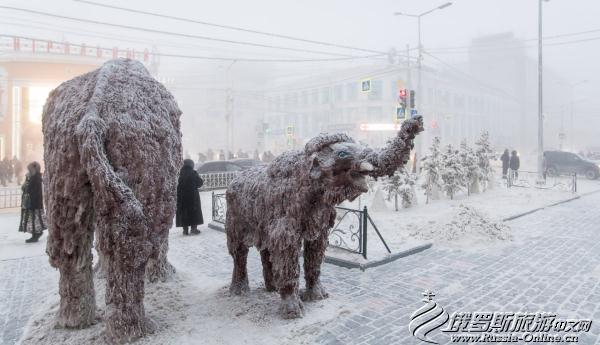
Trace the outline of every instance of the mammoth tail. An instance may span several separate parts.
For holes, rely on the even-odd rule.
[[[91,184],[93,192],[93,202],[96,209],[96,218],[110,218],[117,221],[109,222],[111,226],[117,226],[117,230],[131,231],[133,222],[139,222],[137,229],[141,228],[144,223],[143,210],[141,203],[137,200],[133,192],[117,174],[107,156],[105,148],[105,141],[108,131],[108,125],[100,114],[101,105],[105,100],[104,91],[109,85],[109,78],[111,73],[115,73],[116,66],[105,64],[96,74],[96,84],[91,97],[88,102],[85,113],[79,123],[75,132],[78,143],[80,159]]]

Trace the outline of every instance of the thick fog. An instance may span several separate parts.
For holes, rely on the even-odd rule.
[[[106,1],[15,1],[0,1],[0,23],[3,35],[122,49],[149,50],[149,70],[174,93],[183,112],[184,153],[193,158],[200,152],[225,150],[255,152],[272,151],[277,153],[290,148],[298,148],[313,135],[325,131],[343,131],[371,145],[382,145],[393,131],[364,131],[364,124],[392,124],[396,122],[397,94],[403,88],[418,90],[418,45],[417,18],[393,13],[420,14],[444,4],[444,0],[359,1],[355,0],[303,1]],[[420,91],[416,94],[418,113],[424,116],[427,127],[424,143],[439,135],[443,142],[458,143],[463,137],[472,143],[482,130],[489,130],[497,152],[509,147],[534,156],[537,147],[538,101],[538,0],[456,0],[449,6],[421,16],[422,62]],[[600,103],[595,96],[599,84],[600,36],[600,2],[592,0],[552,0],[543,2],[544,123],[545,147],[580,152],[600,147]],[[27,79],[32,94],[40,85],[42,91],[56,86],[61,80]],[[0,59],[29,59],[3,49]],[[370,80],[372,88],[367,94],[360,90],[362,80]]]

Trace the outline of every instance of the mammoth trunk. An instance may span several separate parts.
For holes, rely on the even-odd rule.
[[[369,175],[373,177],[391,176],[397,170],[406,164],[410,158],[410,152],[414,146],[414,140],[417,134],[423,131],[423,122],[422,117],[418,116],[403,123],[401,128],[397,135],[391,140],[385,148],[377,152],[371,151],[366,154],[366,160],[370,162],[375,168]]]

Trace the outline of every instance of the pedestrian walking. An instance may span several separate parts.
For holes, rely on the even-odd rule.
[[[177,200],[176,223],[176,227],[183,227],[183,235],[187,235],[191,233],[193,235],[201,234],[197,227],[203,223],[203,217],[201,208],[201,204],[199,192],[199,188],[203,185],[203,181],[194,169],[194,163],[191,159],[186,159],[180,172],[177,189]],[[191,232],[189,229],[191,226]]]
[[[21,213],[21,218],[19,226],[19,231],[29,233],[33,236],[24,242],[31,243],[37,242],[42,235],[47,223],[44,218],[42,187],[42,177],[40,164],[37,162],[32,162],[27,167],[27,172],[25,181],[22,186]]]
[[[511,178],[514,182],[518,179],[518,171],[520,167],[520,159],[518,155],[516,150],[513,150],[510,157],[509,166],[511,173]]]
[[[505,148],[504,152],[501,157],[502,165],[502,176],[505,180],[507,177],[507,175],[509,167],[510,157],[509,150]]]

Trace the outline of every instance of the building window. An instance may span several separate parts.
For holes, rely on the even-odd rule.
[[[382,98],[383,85],[381,80],[372,80],[371,90],[368,94],[368,99],[371,100],[381,100]]]
[[[311,92],[311,105],[317,105],[318,103],[318,91],[317,89],[313,89]]]
[[[308,90],[307,92],[306,90],[301,92],[300,101],[300,105],[303,106],[307,106],[308,104]]]
[[[338,102],[343,101],[343,95],[344,91],[343,89],[343,85],[336,85],[334,89],[334,98],[335,102]]]
[[[330,102],[330,96],[331,88],[329,87],[325,87],[321,89],[321,104],[326,104]]]
[[[346,99],[350,101],[353,101],[357,99],[358,93],[358,84],[356,83],[349,83],[347,84],[346,85]]]

